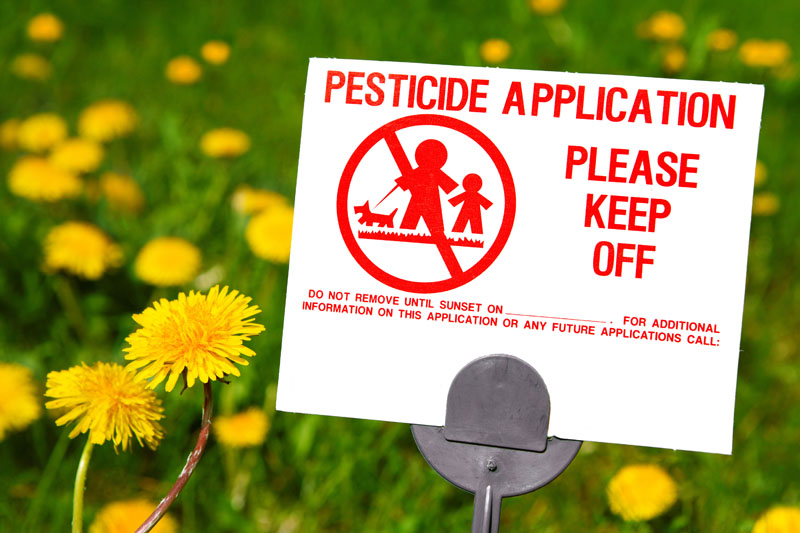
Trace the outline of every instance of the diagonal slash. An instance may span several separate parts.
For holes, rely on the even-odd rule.
[[[451,277],[454,278],[459,275],[463,274],[463,271],[443,231],[435,232],[430,228],[428,228],[431,233],[431,237],[439,252]],[[413,169],[395,132],[386,133],[385,140],[387,145],[402,175],[410,173]],[[426,226],[429,225],[426,220]]]
[[[392,155],[402,175],[409,174],[413,169],[399,141],[395,132],[391,132],[386,135],[385,140]]]

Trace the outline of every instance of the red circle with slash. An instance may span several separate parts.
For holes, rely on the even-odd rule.
[[[488,137],[476,128],[465,122],[448,116],[432,114],[424,114],[404,117],[390,122],[374,131],[358,146],[344,168],[340,182],[337,197],[337,213],[340,230],[344,241],[352,256],[363,269],[380,282],[397,289],[415,293],[431,293],[447,291],[462,286],[482,274],[496,259],[505,245],[512,229],[515,213],[515,190],[512,176],[508,165],[500,151]],[[504,200],[504,213],[498,234],[487,252],[471,267],[466,270],[453,274],[449,278],[437,281],[411,281],[390,274],[373,263],[362,250],[353,233],[350,223],[347,202],[351,183],[356,170],[364,157],[378,142],[396,134],[399,130],[414,126],[438,126],[454,130],[468,137],[480,146],[491,159],[499,174],[503,188]]]

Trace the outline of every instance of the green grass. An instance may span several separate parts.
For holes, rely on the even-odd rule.
[[[265,263],[251,254],[243,238],[246,219],[230,210],[230,194],[239,182],[294,195],[306,68],[309,56],[481,65],[477,46],[488,37],[505,38],[514,47],[506,67],[651,76],[662,76],[658,45],[636,39],[635,26],[658,9],[672,8],[686,20],[689,63],[679,77],[765,83],[766,93],[759,157],[769,169],[768,181],[758,189],[780,197],[779,213],[753,219],[732,457],[612,445],[587,445],[562,477],[539,492],[504,502],[502,531],[748,532],[761,512],[777,503],[800,505],[800,357],[797,352],[800,333],[797,232],[800,227],[800,82],[743,67],[733,52],[711,56],[704,38],[713,27],[731,27],[741,37],[782,38],[800,53],[798,2],[653,1],[569,2],[562,14],[550,20],[533,15],[522,0],[492,1],[328,2],[62,2],[0,3],[0,121],[48,110],[63,115],[74,129],[79,110],[97,99],[112,97],[131,101],[142,119],[136,134],[111,148],[104,167],[130,171],[144,188],[148,207],[139,217],[127,218],[82,200],[46,207],[12,196],[4,184],[0,189],[0,359],[30,366],[42,388],[46,374],[85,361],[121,361],[125,337],[135,328],[130,314],[146,308],[155,292],[134,277],[130,260],[149,238],[167,234],[185,237],[203,249],[205,269],[220,264],[230,273],[224,282],[253,297],[268,330],[250,344],[259,354],[231,385],[215,384],[218,412],[231,412],[251,405],[274,404],[287,267]],[[472,513],[472,498],[438,478],[417,452],[407,425],[277,413],[266,444],[254,452],[251,483],[244,510],[231,507],[222,450],[213,439],[199,469],[172,510],[185,532],[329,531],[402,532],[467,531]],[[70,520],[72,482],[84,439],[70,441],[47,414],[26,430],[7,436],[0,446],[0,530],[65,532]],[[201,394],[197,387],[182,395],[158,393],[165,401],[167,435],[156,452],[139,449],[116,455],[109,444],[95,449],[86,491],[87,524],[108,501],[142,495],[157,500],[180,471],[199,425]],[[86,338],[79,337],[62,309],[54,277],[41,272],[41,240],[50,227],[74,217],[98,223],[123,246],[127,263],[95,283],[70,279],[85,320]],[[605,497],[607,480],[624,464],[646,461],[664,465],[679,483],[679,503],[665,515],[645,524],[626,524],[610,513]],[[199,85],[178,88],[162,75],[167,61],[178,54],[198,56],[201,44],[216,37],[232,44],[232,59],[224,66],[208,69]],[[201,133],[220,125],[243,129],[253,140],[251,152],[231,162],[210,161],[197,148]],[[39,49],[54,65],[54,77],[45,84],[18,80],[7,67],[16,54]],[[64,40],[48,47],[26,41],[24,28],[31,15],[50,10],[67,25]],[[0,173],[6,174],[17,154],[0,151]]]

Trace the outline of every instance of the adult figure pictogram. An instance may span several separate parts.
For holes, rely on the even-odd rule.
[[[415,152],[415,157],[418,167],[396,179],[397,185],[402,189],[411,192],[411,198],[400,226],[403,229],[416,230],[420,219],[424,220],[428,229],[432,234],[444,232],[444,228],[441,205],[439,195],[439,188],[448,194],[459,185],[443,171],[442,167],[447,159],[447,152],[445,144],[431,138],[420,143]]]
[[[454,277],[464,273],[445,234],[439,192],[440,188],[448,193],[457,187],[457,183],[441,170],[447,159],[447,151],[444,144],[434,139],[429,139],[420,143],[415,151],[416,168],[412,167],[395,133],[386,134],[385,141],[402,175],[394,181],[398,184],[381,201],[398,188],[411,191],[411,199],[399,228],[417,230],[420,218],[425,222],[433,243],[440,254],[450,275]]]

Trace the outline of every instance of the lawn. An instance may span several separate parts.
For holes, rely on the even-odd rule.
[[[800,331],[797,234],[800,224],[800,71],[798,67],[800,4],[790,0],[765,3],[717,0],[584,2],[571,0],[549,13],[543,0],[362,2],[151,2],[0,2],[0,173],[8,177],[0,188],[0,362],[29,368],[41,414],[23,428],[2,431],[15,392],[0,391],[0,530],[66,531],[71,521],[74,477],[86,436],[68,437],[69,428],[56,426],[53,410],[44,409],[47,373],[100,362],[125,363],[126,338],[139,326],[132,318],[157,300],[220,284],[252,297],[265,331],[246,344],[258,354],[229,385],[214,383],[216,416],[227,416],[255,406],[270,422],[265,438],[243,448],[227,445],[213,432],[204,458],[169,513],[182,532],[410,532],[467,531],[472,515],[472,497],[442,480],[420,457],[407,425],[274,412],[287,267],[282,245],[289,233],[284,220],[260,218],[272,210],[290,217],[295,186],[306,71],[309,57],[332,57],[716,80],[766,85],[750,247],[732,457],[588,442],[563,476],[541,491],[504,502],[501,530],[549,532],[750,532],[763,513],[776,505],[800,506]],[[155,451],[135,443],[116,454],[112,443],[95,447],[87,479],[83,517],[87,528],[110,502],[142,498],[157,503],[179,473],[200,429],[202,386],[180,393],[180,381],[173,392],[154,389],[164,408],[164,436]],[[99,163],[77,171],[77,188],[50,202],[15,187],[12,177],[22,158],[35,150],[8,121],[46,113],[61,116],[71,138],[85,133],[81,118],[87,106],[109,99],[123,101],[136,116],[128,133],[103,141]],[[626,521],[611,510],[606,489],[612,477],[627,464],[659,465],[677,485],[677,501],[651,520]],[[89,276],[79,274],[46,253],[53,229],[73,220],[92,224],[92,231],[79,234],[78,255],[95,253],[89,243],[102,230],[105,261]],[[200,255],[175,280],[158,283],[137,260],[145,244],[165,235],[191,244],[182,257]],[[31,39],[27,31],[33,16],[52,12],[64,25],[54,42]],[[285,228],[274,243],[248,239],[255,223]],[[211,39],[229,44],[230,57],[216,65],[221,57],[200,48]],[[226,130],[216,144],[203,135],[220,128],[232,128],[247,138]],[[181,55],[194,60],[172,66],[172,81],[165,74],[170,61]],[[665,9],[676,16],[650,18]],[[114,181],[106,172],[132,178]]]

